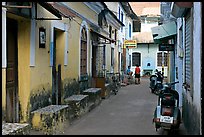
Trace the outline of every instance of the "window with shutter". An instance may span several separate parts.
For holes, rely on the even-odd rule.
[[[192,66],[191,61],[191,41],[192,37],[191,30],[191,19],[190,12],[189,12],[186,17],[185,32],[185,82],[187,87],[190,87],[191,79],[191,64]]]
[[[84,27],[81,32],[81,48],[80,63],[80,75],[84,75],[87,74],[87,37],[86,30]]]
[[[136,53],[132,53],[132,66],[136,66],[138,64],[140,67],[141,65],[141,53],[134,52]]]
[[[111,48],[111,66],[115,65],[114,64],[114,48]]]
[[[157,53],[157,66],[162,66],[162,52],[158,52],[160,53]],[[167,57],[168,53],[164,52],[164,66],[167,66],[168,56]]]

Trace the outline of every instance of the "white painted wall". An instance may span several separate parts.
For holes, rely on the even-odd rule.
[[[118,40],[119,40],[118,44],[122,46],[121,47],[123,46],[124,40],[131,40],[133,37],[133,32],[130,38],[129,35],[129,22],[131,25],[131,31],[133,31],[133,27],[132,20],[130,17],[126,16],[125,10],[123,9],[121,4],[118,2],[105,2],[105,3],[112,12],[113,10],[113,12],[118,18],[119,20],[119,13],[120,15],[120,19],[121,17],[121,12],[123,12],[123,23],[125,26],[123,27],[123,31],[120,30],[122,29],[118,30]],[[130,54],[127,48],[126,53],[126,68],[128,67],[129,63],[129,56]],[[122,54],[122,49],[120,49],[118,50],[121,51]],[[119,6],[120,8],[120,14],[119,11]]]
[[[201,15],[202,14],[201,7],[201,2],[194,2],[193,15],[193,34],[193,98],[194,96],[193,102],[197,108],[198,111],[201,111],[201,77],[201,63],[202,59],[201,55],[202,49],[202,40],[201,36],[202,32],[201,27],[202,29],[201,20],[202,22]]]
[[[7,64],[6,63],[7,61],[6,60],[6,8],[3,8],[2,6],[2,34],[5,34],[5,35],[2,35],[2,68],[6,68]],[[2,5],[5,5],[5,2],[2,2]]]
[[[130,17],[126,17],[125,24],[125,38],[128,40],[132,40],[133,36],[133,33],[132,33],[130,38],[129,36],[129,24],[131,24],[131,31],[133,32],[133,26],[132,22],[133,22],[131,18]]]
[[[148,51],[148,45],[146,44],[138,44],[138,47],[137,48],[133,48],[129,50],[129,52],[132,58],[132,53],[137,52],[141,53],[141,67],[140,65],[141,71],[141,76],[143,75],[143,71],[146,66],[147,61],[146,63],[146,61],[151,60],[152,62],[151,66],[153,67],[153,70],[158,69],[160,72],[162,68],[163,67],[158,67],[157,64],[157,53],[159,52],[158,49],[158,45],[156,44],[150,44],[149,49]],[[165,67],[164,70],[164,76],[167,76],[167,67]],[[132,61],[131,63],[131,70],[134,72],[136,66],[132,66]]]
[[[151,29],[153,27],[158,26],[158,22],[143,22],[145,23],[141,23],[141,32],[152,32]]]
[[[141,53],[141,77],[143,74],[143,70],[146,66],[144,65],[146,65],[146,61],[151,59],[154,61],[152,61],[153,63],[153,70],[158,69],[160,71],[162,71],[162,67],[158,66],[157,65],[157,53],[161,51],[158,51],[158,46],[155,44],[150,44],[149,48],[149,52],[148,49],[148,43],[143,43],[145,44],[137,43],[138,47],[130,50],[129,55],[130,53],[131,57],[133,52],[137,52]],[[152,32],[151,28],[157,26],[158,26],[158,22],[156,21],[157,17],[154,18],[155,21],[145,21],[141,22],[141,33],[144,32]],[[164,67],[164,76],[167,76],[167,67]],[[131,64],[131,69],[134,73],[134,70],[136,66],[132,66]],[[134,34],[136,34],[135,32]]]
[[[117,15],[118,11],[119,2],[104,2],[111,11],[115,11],[113,12],[118,18],[118,13]]]
[[[181,55],[183,51],[182,50],[184,46],[183,40],[182,37],[183,33],[182,31],[184,27],[183,23],[183,19],[182,18],[178,18],[177,21],[177,42],[175,48],[176,46],[175,51],[176,49],[175,54],[175,81],[179,81],[179,83],[175,85],[175,90],[178,91],[179,95],[179,105],[181,108],[182,104],[182,99],[183,85],[182,87],[183,83],[183,61],[184,61],[182,56]],[[178,68],[177,71],[177,75],[176,72],[176,67]]]
[[[188,95],[186,91],[183,87],[182,85],[184,81],[184,77],[183,75],[185,70],[184,67],[184,58],[181,57],[179,53],[182,53],[182,48],[184,48],[185,42],[181,43],[181,41],[184,41],[185,31],[185,25],[184,18],[178,18],[177,21],[177,46],[175,58],[175,68],[178,67],[178,78],[176,78],[176,74],[175,73],[175,78],[176,82],[178,79],[180,83],[175,86],[175,89],[179,92],[180,100],[179,106],[182,106],[182,94],[184,94],[186,95],[189,102],[191,102],[198,112],[199,113],[201,113],[201,72],[202,52],[202,40],[201,36],[202,32],[201,17],[201,3],[199,2],[194,2],[193,15],[193,50],[192,48],[193,54],[193,79],[193,101],[192,99],[188,97]],[[180,27],[183,28],[183,32],[181,33],[179,33],[179,29]],[[183,38],[179,36],[183,34]]]
[[[31,26],[30,39],[30,66],[35,66],[35,55],[36,41],[36,27],[35,12],[35,8],[36,10],[35,5],[36,4],[32,3],[32,10],[31,8],[32,12]]]

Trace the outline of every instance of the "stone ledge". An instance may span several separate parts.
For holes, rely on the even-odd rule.
[[[41,114],[50,113],[55,113],[63,109],[68,107],[68,105],[51,105],[47,106],[43,108],[38,109],[30,113],[43,113]]]
[[[90,88],[88,89],[87,89],[84,91],[83,92],[84,95],[88,95],[89,97],[88,105],[89,109],[89,111],[93,109],[95,107],[101,103],[101,99],[100,94],[102,89],[100,88]]]
[[[65,102],[74,101],[80,101],[88,97],[88,95],[73,95],[65,99]]]
[[[107,83],[105,84],[104,95],[100,98],[105,99],[106,99],[110,97],[111,91],[111,84]]]
[[[45,134],[51,135],[56,134],[58,134],[65,131],[64,127],[65,125],[63,124],[69,125],[69,106],[67,105],[49,105],[49,106],[36,110],[32,112],[31,113],[31,120],[32,128],[35,130],[42,130],[44,133]]]
[[[70,108],[70,120],[75,120],[73,119],[78,118],[80,117],[88,111],[88,95],[73,95],[69,97],[64,100],[65,104],[68,104]]]
[[[2,123],[2,135],[29,135],[30,129],[30,125],[27,123]]]

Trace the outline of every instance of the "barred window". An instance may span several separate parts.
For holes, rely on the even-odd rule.
[[[124,15],[122,11],[121,12],[121,21],[123,24],[123,15]],[[123,32],[123,27],[121,27],[121,32]]]
[[[103,45],[103,64],[105,67],[106,63],[106,45]]]
[[[115,65],[114,64],[114,48],[111,48],[111,66]]]
[[[86,30],[84,27],[81,32],[81,48],[80,63],[80,75],[84,75],[87,74],[87,37]]]
[[[109,26],[109,38],[112,38],[112,26]]]
[[[117,41],[117,29],[115,29],[115,45]]]
[[[157,53],[157,66],[162,66],[162,52],[158,52],[160,53]],[[164,52],[164,66],[167,66],[167,59],[168,61],[167,57],[167,53]]]
[[[132,66],[136,66],[138,64],[140,67],[141,65],[141,53],[134,52],[136,53],[132,53]]]
[[[129,37],[131,38],[132,29],[131,28],[131,24],[129,22]]]

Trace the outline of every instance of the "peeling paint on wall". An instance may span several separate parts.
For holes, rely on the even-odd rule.
[[[32,94],[30,97],[30,111],[33,111],[40,108],[47,106],[51,104],[51,88],[48,90],[49,89],[44,87],[48,86],[47,85],[43,85],[46,86],[39,89],[36,91],[37,90],[31,92],[36,94]],[[45,89],[46,89],[47,89],[46,91]]]
[[[74,79],[66,78],[68,79],[66,79],[62,82],[63,84],[64,95],[64,99],[74,94],[79,94],[79,85],[78,80]]]
[[[186,95],[183,100],[183,108],[182,112],[184,113],[182,113],[183,121],[184,125],[187,130],[189,135],[200,135],[200,115],[197,110],[195,106],[186,99]]]

